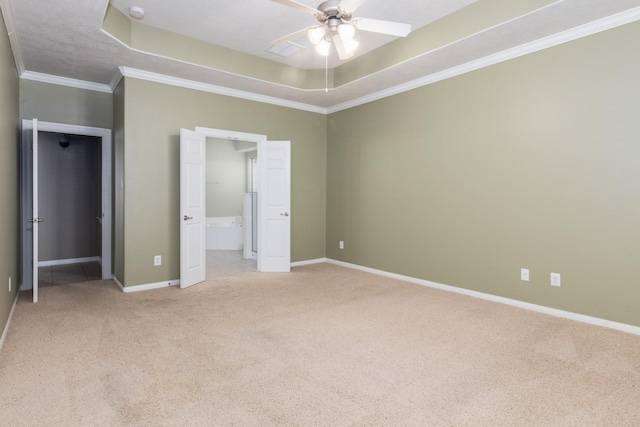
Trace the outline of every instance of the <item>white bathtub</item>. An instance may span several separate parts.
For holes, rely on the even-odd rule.
[[[210,217],[206,218],[205,236],[206,246],[206,250],[242,250],[242,216],[235,217]]]

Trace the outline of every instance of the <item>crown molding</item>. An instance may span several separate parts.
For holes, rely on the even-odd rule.
[[[327,109],[322,107],[290,101],[284,99],[262,95],[246,91],[238,90],[175,77],[165,75],[127,67],[119,67],[119,72],[122,76],[191,89],[222,95],[254,101],[322,114],[327,114]]]
[[[417,79],[340,104],[327,108],[328,114],[341,111],[431,84],[516,58],[582,38],[640,20],[640,7],[638,7],[598,20],[546,37],[512,48],[454,67]]]
[[[21,78],[31,80],[103,92],[112,93],[117,85],[123,77],[128,77],[248,100],[322,114],[331,114],[418,88],[529,54],[569,42],[640,20],[640,7],[632,9],[540,39],[426,76],[343,103],[326,108],[259,94],[165,75],[122,66],[118,70],[109,84],[102,84],[29,71],[25,71],[15,29],[13,11],[10,0],[0,0],[0,4],[7,28],[18,71]]]
[[[24,74],[25,70],[24,62],[15,28],[15,13],[12,4],[10,0],[0,0],[0,4],[1,14],[4,20],[12,51],[18,75]]]
[[[114,92],[117,86],[123,77],[124,77],[120,69],[119,68],[116,72],[109,85],[111,92]]]
[[[112,93],[112,89],[108,85],[75,79],[30,71],[24,71],[20,76],[22,79],[54,84],[76,88],[108,93]]]

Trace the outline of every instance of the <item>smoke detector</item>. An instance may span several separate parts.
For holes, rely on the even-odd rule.
[[[138,6],[131,6],[129,9],[129,16],[133,19],[137,20],[141,20],[144,19],[145,13],[143,8]]]

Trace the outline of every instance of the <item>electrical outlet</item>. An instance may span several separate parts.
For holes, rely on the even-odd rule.
[[[340,249],[344,249],[344,241],[340,241],[339,243],[339,247]]]
[[[160,266],[162,263],[161,255],[158,255],[154,256],[154,266]]]
[[[529,269],[523,268],[521,268],[521,281],[529,281],[530,279],[530,274]]]
[[[550,284],[553,286],[561,287],[561,277],[560,273],[551,273],[550,276]]]

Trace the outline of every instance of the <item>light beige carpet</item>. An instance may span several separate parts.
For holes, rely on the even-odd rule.
[[[640,426],[640,337],[363,273],[327,264],[294,268],[291,274],[250,273],[234,278],[213,280],[183,291],[174,287],[125,295],[113,283],[100,281],[41,289],[39,304],[29,303],[29,294],[21,294],[0,359],[0,426],[178,425],[261,426]]]

